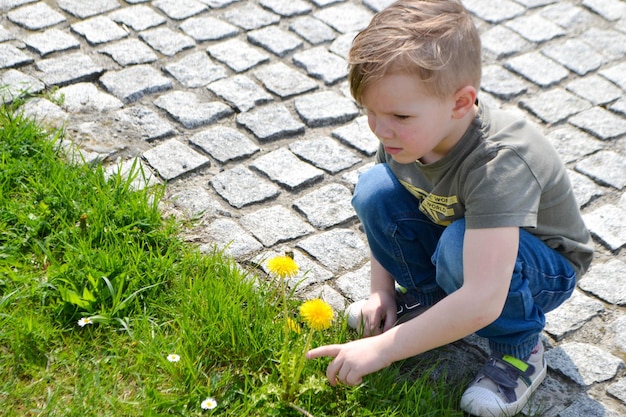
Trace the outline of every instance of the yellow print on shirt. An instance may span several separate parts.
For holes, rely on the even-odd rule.
[[[458,199],[456,195],[450,196],[441,196],[429,193],[426,191],[403,181],[401,182],[414,196],[420,200],[420,210],[435,223],[444,226],[449,225],[455,218],[455,211],[453,206],[458,204]]]

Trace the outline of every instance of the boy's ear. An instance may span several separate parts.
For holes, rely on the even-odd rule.
[[[476,101],[477,93],[475,88],[470,85],[466,85],[455,92],[454,97],[455,103],[454,101],[453,115],[452,113],[453,118],[461,119],[470,111],[472,110],[474,105]]]

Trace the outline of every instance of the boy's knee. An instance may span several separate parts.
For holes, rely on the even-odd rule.
[[[383,202],[388,199],[395,189],[393,181],[385,164],[377,164],[359,176],[352,199],[352,205],[357,213],[362,212],[362,208],[371,208],[373,204]]]
[[[448,294],[455,291],[461,287],[463,283],[463,242],[465,230],[465,219],[460,219],[447,226],[440,239],[432,260],[436,267],[436,279],[439,286]]]

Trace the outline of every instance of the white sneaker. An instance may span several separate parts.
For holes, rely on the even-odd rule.
[[[348,322],[348,326],[353,329],[359,330],[363,327],[362,318],[362,309],[367,300],[365,298],[364,300],[360,300],[353,303],[349,305],[346,309],[344,314],[345,314]]]
[[[512,416],[522,411],[531,395],[535,391],[546,376],[547,368],[544,358],[543,344],[539,342],[536,350],[525,362],[509,355],[494,354],[483,367],[476,378],[462,396],[460,405],[463,410],[473,415],[481,417],[505,417]]]

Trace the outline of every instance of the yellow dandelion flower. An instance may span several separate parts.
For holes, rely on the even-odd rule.
[[[300,306],[300,314],[309,327],[310,327],[314,330],[321,330],[329,328],[334,318],[334,313],[331,306],[320,298],[307,301]]]
[[[267,261],[267,266],[270,273],[282,278],[290,277],[294,277],[298,272],[299,268],[295,261],[291,257],[287,256],[277,256]]]
[[[302,333],[301,332],[301,329],[299,325],[291,318],[287,318],[287,326],[289,329],[289,330],[298,334]]]

